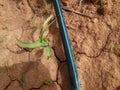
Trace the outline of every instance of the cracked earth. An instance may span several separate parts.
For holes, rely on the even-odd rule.
[[[67,61],[65,57],[61,39],[60,34],[59,28],[56,21],[52,24],[50,28],[46,31],[45,36],[47,40],[52,48],[52,58],[48,59],[47,55],[43,48],[43,47],[32,49],[26,49],[22,48],[17,45],[16,38],[20,39],[27,42],[33,42],[39,38],[39,30],[47,17],[51,14],[50,13],[54,14],[54,11],[52,3],[50,0],[46,0],[47,2],[46,12],[41,11],[43,10],[42,4],[44,0],[0,0],[0,90],[71,90],[71,88],[68,71]],[[61,0],[61,3],[66,24],[71,44],[75,59],[75,61],[79,77],[80,84],[81,86],[81,90],[120,90],[120,26],[120,0],[84,0],[79,6],[78,3],[79,0]],[[49,80],[53,82],[48,85],[44,83]],[[33,24],[37,23],[37,25]]]

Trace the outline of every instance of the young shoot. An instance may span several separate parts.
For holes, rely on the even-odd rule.
[[[44,48],[48,55],[48,57],[51,57],[51,49],[52,51],[51,47],[47,41],[44,36],[44,34],[47,28],[50,27],[50,26],[53,22],[50,23],[51,19],[52,21],[53,15],[50,15],[45,21],[43,24],[42,28],[40,30],[39,39],[34,42],[31,43],[22,41],[18,39],[16,39],[18,44],[22,47],[25,48],[33,48],[42,47],[40,46],[44,47]]]

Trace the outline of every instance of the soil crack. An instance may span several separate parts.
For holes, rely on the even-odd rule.
[[[97,55],[91,56],[88,55],[84,52],[77,52],[77,54],[82,54],[88,57],[89,58],[96,58],[100,56],[102,56],[100,55],[104,52],[104,48],[105,50],[107,43],[108,45],[109,38],[112,33],[112,30],[108,35],[105,42],[103,46]]]

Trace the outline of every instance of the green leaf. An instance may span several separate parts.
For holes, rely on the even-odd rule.
[[[47,52],[48,56],[49,59],[51,56],[52,49],[49,45],[45,47],[45,51]]]
[[[43,36],[45,31],[46,30],[42,27],[40,31],[40,40],[42,41],[44,37]]]
[[[25,48],[34,48],[42,46],[43,44],[43,43],[39,41],[41,40],[39,40],[35,42],[30,43],[24,42],[18,39],[16,39],[19,45]]]
[[[118,47],[116,45],[112,45],[111,48],[114,49]]]
[[[48,53],[48,57],[50,58],[51,57],[51,50],[52,50],[51,47],[49,46],[49,43],[45,40],[45,38],[44,38],[44,33],[48,27],[50,27],[53,22],[56,20],[52,20],[53,17],[53,15],[50,15],[45,21],[41,29],[40,29],[40,36],[39,36],[39,40],[31,43],[28,43],[20,40],[22,40],[16,39],[19,45],[22,47],[24,47],[24,48],[36,48],[36,47],[44,46],[45,47],[45,51]],[[35,26],[36,26],[36,23]],[[52,21],[51,20],[52,20]],[[51,22],[50,21],[51,21]]]
[[[50,22],[53,17],[53,15],[50,15],[45,21],[43,25],[43,28],[46,28],[49,22]]]
[[[43,38],[42,43],[45,45],[43,46],[48,46],[50,44]]]
[[[44,33],[47,28],[48,27],[52,24],[47,24],[52,20],[53,16],[54,15],[50,15],[45,21],[40,31],[40,39],[42,40],[44,37],[43,38],[44,34]]]
[[[49,85],[53,83],[53,81],[51,80],[47,80],[43,83],[46,85]]]

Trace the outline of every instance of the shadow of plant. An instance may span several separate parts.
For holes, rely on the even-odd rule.
[[[52,83],[48,86],[43,83],[47,80],[52,80],[51,76],[47,68],[45,67],[44,66],[40,61],[32,62],[32,61],[30,62],[24,62],[17,64],[15,64],[11,66],[8,67],[10,68],[2,67],[0,69],[0,80],[1,78],[0,86],[1,90],[16,90],[17,87],[17,90],[32,90],[36,89],[38,90],[42,90],[41,87],[45,86],[44,87],[45,89],[44,90],[60,90],[59,86],[54,82]],[[50,88],[52,89],[49,89]]]

